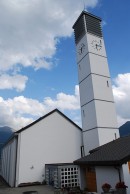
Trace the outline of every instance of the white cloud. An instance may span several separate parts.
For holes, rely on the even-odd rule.
[[[126,121],[130,120],[130,73],[125,73],[127,74],[119,74],[114,80],[113,91],[114,97],[116,104],[117,115],[119,126],[126,122]]]
[[[2,126],[6,125],[14,128],[15,129],[19,129],[24,126],[25,126],[31,122],[35,119],[56,108],[57,108],[63,111],[69,111],[73,112],[74,111],[79,110],[79,93],[78,86],[75,86],[75,91],[74,95],[70,95],[62,93],[57,94],[56,99],[52,99],[48,97],[43,100],[43,102],[40,102],[37,100],[29,98],[26,98],[23,96],[14,97],[13,99],[9,99],[5,100],[1,97],[0,98],[0,109],[2,113],[0,116],[0,125]],[[74,115],[76,119],[77,123],[79,121],[76,116],[77,115]]]
[[[78,16],[83,9],[83,2],[78,0],[67,0],[63,1],[59,0],[13,0],[1,0],[0,3],[0,76],[0,89],[15,89],[18,91],[22,91],[25,89],[28,78],[24,75],[20,75],[21,71],[21,67],[24,68],[30,66],[36,69],[43,68],[47,69],[51,69],[56,63],[55,56],[58,42],[60,37],[67,37],[71,36],[72,32],[72,26]],[[26,125],[36,117],[42,116],[44,114],[48,111],[56,107],[62,110],[79,110],[79,100],[78,89],[76,89],[74,95],[72,95],[61,93],[57,94],[56,98],[52,99],[48,97],[43,100],[43,102],[39,102],[38,100],[25,98],[24,96],[20,96],[10,99],[5,100],[4,98],[0,97],[0,109],[2,113],[0,116],[0,121],[1,125],[7,125],[11,126],[15,128],[19,128]],[[91,7],[95,7],[99,0],[85,0],[86,8]]]
[[[19,64],[25,67],[30,66],[34,67],[35,69],[42,68],[50,69],[53,66],[52,59],[56,51],[57,38],[60,37],[70,36],[72,32],[72,26],[77,17],[82,9],[82,1],[76,0],[67,0],[63,1],[59,0],[23,0],[1,0],[0,3],[0,65],[0,71],[7,71],[14,68]],[[85,0],[86,7],[95,7],[99,0]]]
[[[61,93],[57,94],[56,99],[51,99],[53,98],[47,97],[45,98],[44,102],[47,107],[51,107],[58,108],[62,110],[75,110],[79,109],[80,105],[79,107],[79,93],[78,86],[76,86],[75,89],[75,95],[70,95],[63,93]]]
[[[19,66],[25,67],[32,66],[35,70],[41,68],[50,69],[57,64],[57,60],[55,59],[56,47],[58,43],[58,39],[61,37],[71,36],[72,32],[72,26],[74,22],[82,10],[83,8],[83,2],[78,0],[67,0],[63,1],[59,0],[22,0],[1,0],[0,3],[0,73],[8,74],[10,70],[13,72],[19,70],[19,74],[20,72]],[[95,7],[99,0],[85,0],[86,8],[91,7]],[[15,87],[10,85],[9,87],[1,88],[0,89],[14,89],[19,90],[19,82],[17,87],[17,81]],[[19,79],[21,80],[21,86],[23,83],[23,79]],[[26,87],[26,82],[24,82],[25,85],[22,90]]]
[[[10,76],[11,75],[4,74],[2,75],[0,75],[0,89],[15,89],[20,92],[21,91],[23,91],[25,89],[26,83],[28,79],[26,76],[18,75],[18,74]]]
[[[14,97],[13,99],[9,99],[5,100],[1,97],[0,98],[0,109],[2,113],[0,116],[0,125],[2,126],[7,125],[12,127],[15,129],[19,129],[24,126],[25,126],[31,122],[35,119],[41,116],[42,116],[53,109],[57,108],[66,113],[69,113],[69,117],[75,121],[76,123],[81,124],[80,117],[79,88],[78,86],[75,86],[75,91],[73,95],[62,93],[64,92],[60,93],[57,94],[55,99],[50,98],[52,97],[47,97],[43,99],[43,103],[35,99],[27,98],[23,96]],[[117,115],[118,121],[119,126],[126,122],[128,120],[130,120],[130,73],[126,73],[128,74],[120,74],[114,79],[113,92],[117,111]]]
[[[83,1],[75,0],[67,0],[63,1],[59,0],[10,0],[1,0],[0,3],[0,89],[15,89],[18,91],[22,91],[25,89],[28,78],[24,75],[20,75],[20,67],[26,67],[30,66],[36,69],[42,68],[51,69],[55,65],[55,61],[54,57],[56,52],[58,41],[60,37],[69,37],[72,33],[72,26],[78,16],[83,9]],[[0,96],[0,110],[3,112],[0,116],[0,121],[1,125],[7,125],[19,128],[27,124],[35,118],[32,118],[41,116],[53,108],[58,108],[64,111],[79,110],[79,95],[78,88],[76,85],[75,94],[73,95],[62,93],[57,94],[55,99],[47,97],[41,102],[34,99],[29,99],[21,96],[5,100]],[[116,105],[119,125],[128,120],[130,120],[130,73],[125,74],[119,74],[114,81],[113,89]],[[86,9],[90,7],[94,8],[98,4],[99,0],[85,0]],[[8,74],[10,70],[13,74],[12,75]],[[103,25],[106,25],[105,21]],[[75,118],[79,118],[76,115]]]
[[[107,23],[104,19],[102,22],[102,27],[106,26],[107,24]]]
[[[2,113],[0,116],[0,125],[3,126],[5,125],[13,127],[15,129],[20,129],[20,128],[25,126],[31,122],[35,119],[40,117],[47,113],[48,112],[56,108],[57,108],[62,111],[77,123],[81,125],[80,114],[79,91],[79,87],[75,85],[75,89],[74,94],[66,94],[62,92],[57,94],[55,99],[53,99],[49,97],[44,98],[42,102],[39,101],[35,99],[27,98],[23,96],[14,97],[13,99],[9,99],[5,100],[1,97],[0,98],[0,109]],[[118,121],[119,126],[126,122],[128,120],[130,120],[130,73],[126,73],[128,74],[120,74],[114,79],[113,92],[117,111],[117,115]]]

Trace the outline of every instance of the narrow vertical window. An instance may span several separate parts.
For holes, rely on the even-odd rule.
[[[109,82],[107,80],[107,87],[109,87]]]
[[[85,118],[85,111],[83,109],[83,115]]]

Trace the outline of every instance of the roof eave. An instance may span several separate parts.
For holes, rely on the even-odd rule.
[[[89,166],[119,166],[123,164],[119,161],[74,161],[74,164],[80,165],[80,166],[84,165]]]

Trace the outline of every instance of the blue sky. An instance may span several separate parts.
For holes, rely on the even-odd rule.
[[[76,123],[81,125],[79,100],[78,81],[78,74],[77,70],[75,46],[72,26],[75,21],[83,9],[83,1],[75,0],[68,0],[64,1],[58,0],[2,0],[0,3],[0,73],[0,107],[1,111],[0,120],[0,126],[8,125],[17,130],[50,111],[57,108],[64,113]],[[86,6],[86,10],[102,18],[103,22],[103,31],[108,60],[113,86],[113,90],[116,106],[118,122],[120,125],[130,119],[130,21],[130,2],[127,0],[125,2],[121,0],[84,0]]]

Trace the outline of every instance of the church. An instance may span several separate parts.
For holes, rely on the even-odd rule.
[[[47,173],[48,167],[46,170],[45,167],[47,164],[51,164],[65,167],[61,169],[71,168],[71,175],[75,170],[75,175],[74,179],[73,186],[79,186],[78,176],[77,178],[78,172],[78,167],[72,163],[73,161],[81,157],[81,151],[80,151],[82,143],[82,129],[78,126],[62,113],[59,110],[55,109],[32,123],[16,132],[5,145],[2,151],[2,171],[1,175],[5,180],[11,187],[16,187],[30,184],[31,183],[41,183],[46,180],[47,183],[56,187],[60,185],[54,178],[54,174],[55,168],[53,171],[52,167],[49,168],[50,172],[49,174],[50,178],[47,178]],[[66,186],[64,181],[61,185]],[[67,176],[66,180],[69,178]]]
[[[117,182],[124,181],[128,187],[128,193],[130,193],[130,166],[129,162],[130,158],[130,137],[126,137],[120,138],[117,123],[115,107],[112,91],[111,81],[107,59],[101,24],[102,19],[85,11],[83,11],[73,26],[75,38],[77,61],[78,75],[79,79],[80,99],[82,122],[82,129],[62,113],[56,109],[27,126],[17,131],[11,139],[5,145],[2,152],[2,176],[11,187],[21,186],[26,184],[46,181],[47,184],[50,184],[56,187],[73,187],[80,186],[81,189],[87,188],[91,192],[102,193],[102,185],[107,182],[114,188]]]

